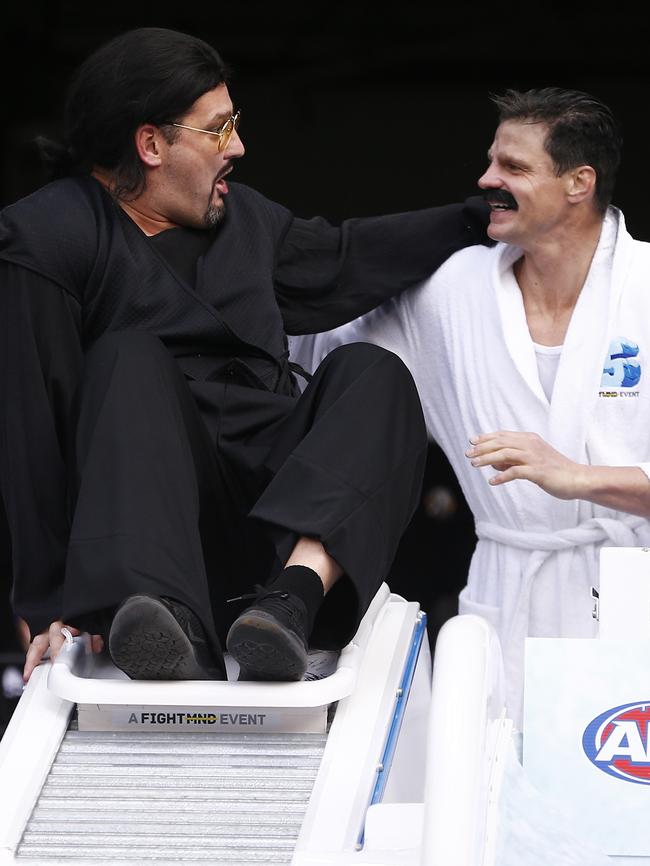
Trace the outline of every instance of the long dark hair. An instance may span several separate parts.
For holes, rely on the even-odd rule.
[[[78,69],[69,87],[65,109],[64,142],[58,143],[42,138],[38,140],[42,155],[54,178],[89,171],[95,166],[110,170],[114,183],[113,193],[118,197],[135,197],[144,189],[145,177],[134,143],[134,132],[143,123],[161,124],[180,119],[200,96],[226,80],[227,70],[216,50],[196,37],[163,28],[141,28],[120,35],[99,48]]]

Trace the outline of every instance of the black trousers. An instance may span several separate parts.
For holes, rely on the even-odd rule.
[[[404,529],[418,503],[427,445],[419,399],[409,372],[395,355],[365,343],[338,348],[323,362],[300,398],[288,397],[229,383],[187,381],[161,340],[145,332],[108,333],[86,354],[76,437],[76,501],[67,556],[63,602],[63,620],[91,629],[101,628],[102,612],[111,612],[124,597],[139,591],[174,597],[195,609],[213,643],[218,644],[243,605],[227,603],[229,597],[251,591],[255,582],[265,582],[282,568],[300,535],[318,538],[346,573],[326,597],[312,634],[312,645],[338,649],[351,638],[380,583],[385,579]]]

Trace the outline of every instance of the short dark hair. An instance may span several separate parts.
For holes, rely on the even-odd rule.
[[[619,126],[610,109],[602,101],[584,92],[549,87],[521,92],[511,89],[504,94],[491,97],[498,109],[500,121],[513,120],[547,123],[548,133],[544,145],[559,175],[580,165],[590,165],[596,171],[596,205],[600,212],[604,213],[611,201],[621,156],[622,138]]]
[[[41,152],[55,177],[91,170],[94,165],[110,170],[114,176],[116,196],[137,196],[145,186],[145,174],[134,144],[134,132],[142,123],[163,124],[180,119],[201,95],[227,80],[227,70],[217,51],[199,38],[164,28],[140,28],[120,35],[99,48],[80,66],[69,87],[65,110],[64,142],[59,145],[40,139]],[[167,134],[171,141],[176,130],[169,130]]]

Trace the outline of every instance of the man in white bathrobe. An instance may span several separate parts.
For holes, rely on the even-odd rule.
[[[650,348],[650,245],[631,239],[620,212],[609,205],[620,158],[620,136],[609,108],[587,94],[550,88],[524,93],[511,91],[495,99],[500,121],[488,155],[489,165],[479,183],[492,207],[489,235],[498,243],[492,248],[472,247],[455,254],[427,281],[352,324],[292,346],[292,357],[303,363],[316,362],[336,345],[357,341],[375,342],[399,354],[412,370],[422,400],[429,432],[447,454],[475,518],[478,542],[459,604],[460,613],[476,613],[488,619],[498,630],[504,652],[510,711],[517,723],[521,720],[524,636],[594,636],[590,588],[598,583],[598,553],[601,546],[650,546],[650,375],[643,371]]]

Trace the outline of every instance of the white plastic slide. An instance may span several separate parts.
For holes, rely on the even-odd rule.
[[[53,664],[45,663],[34,672],[0,745],[0,864],[23,863],[44,866],[61,862],[91,866],[102,864],[233,864],[243,866],[262,863],[332,864],[362,857],[369,844],[370,817],[380,803],[421,800],[424,792],[426,720],[430,698],[430,668],[425,619],[418,606],[393,595],[383,585],[351,643],[341,653],[334,671],[324,678],[301,683],[197,682],[154,683],[129,681],[108,662],[85,652],[84,640],[71,641]]]
[[[333,671],[314,681],[286,684],[236,682],[236,665],[227,658],[231,682],[132,683],[109,663],[86,652],[83,640],[71,641],[54,664],[38,667],[23,695],[0,746],[0,864],[112,866],[226,863],[235,866],[292,862],[295,866],[556,866],[607,866],[608,858],[587,840],[577,838],[570,821],[531,785],[520,765],[521,736],[513,730],[504,705],[500,646],[492,626],[477,616],[458,616],[445,623],[437,639],[432,687],[425,619],[416,604],[406,602],[382,586],[352,643],[342,651]]]

